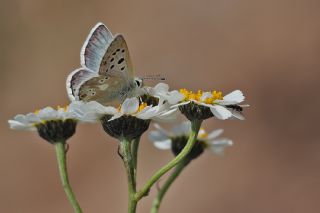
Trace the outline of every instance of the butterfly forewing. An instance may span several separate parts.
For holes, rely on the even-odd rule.
[[[112,34],[103,23],[99,23],[94,27],[93,27],[88,36],[81,50],[81,65],[95,72],[98,72],[102,59],[104,56],[110,44],[114,39],[113,35]]]
[[[129,53],[127,45],[122,35],[116,35],[111,43],[108,48],[101,62],[99,72],[100,75],[105,75],[109,73],[120,72],[118,73],[123,73],[124,76],[129,80],[133,80],[133,71]]]

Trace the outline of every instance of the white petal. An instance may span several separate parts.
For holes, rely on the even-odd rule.
[[[243,94],[240,90],[236,90],[232,92],[223,97],[223,100],[217,101],[215,102],[223,105],[230,105],[237,104],[245,100],[243,99],[245,98]]]
[[[213,130],[212,132],[208,134],[207,138],[208,140],[212,140],[212,139],[216,138],[222,134],[224,130],[222,129],[216,129],[218,130]]]
[[[163,132],[161,133],[167,135],[168,139],[170,135],[171,137],[171,133],[160,126],[159,124],[155,123],[153,125],[157,130],[158,131]]]
[[[148,106],[148,108],[143,110],[137,114],[136,115],[137,118],[146,120],[149,119],[150,119],[156,115],[156,111],[157,111],[154,107]]]
[[[82,112],[81,114],[77,114],[77,119],[80,121],[85,122],[89,122],[93,123],[99,121],[102,117],[104,115],[95,112],[93,111],[90,111],[86,112]]]
[[[33,113],[29,113],[26,115],[26,119],[28,123],[37,123],[41,122],[41,120],[38,115],[37,115]]]
[[[15,116],[14,119],[16,121],[18,121],[22,123],[26,123],[29,121],[26,120],[26,116],[21,114],[19,114]]]
[[[225,148],[233,145],[233,142],[229,139],[224,138],[223,140],[223,138],[221,139],[215,140],[211,142],[210,143],[209,149],[216,154],[221,155],[225,154],[224,153],[224,150]]]
[[[114,113],[113,117],[112,117],[107,121],[111,121],[119,118],[124,115],[123,114],[123,113],[120,112],[115,114]]]
[[[175,108],[160,114],[153,118],[153,120],[161,122],[165,122],[176,121],[177,116],[180,114],[178,109],[176,108]]]
[[[229,118],[233,115],[232,114],[229,110],[222,106],[218,105],[214,105],[210,106],[210,109],[214,116],[219,119],[224,120]]]
[[[154,92],[157,93],[159,93],[168,92],[169,88],[168,84],[162,83],[158,83],[154,88]]]
[[[39,118],[42,120],[48,120],[60,118],[58,116],[58,112],[51,107],[45,107],[45,108],[40,110],[38,114]]]
[[[22,123],[18,121],[14,120],[9,120],[8,122],[11,129],[20,130],[28,130],[33,131],[37,129],[31,124],[29,123]]]
[[[211,98],[212,97],[212,93],[210,92],[204,92],[201,97],[200,99],[201,101],[205,101],[207,98]]]
[[[191,101],[185,101],[187,102],[182,102],[178,104],[176,104],[170,107],[171,108],[177,108],[177,107],[189,104]]]
[[[190,121],[186,121],[182,123],[173,127],[172,130],[173,135],[178,136],[185,135],[189,135],[189,134],[191,130],[191,123]]]
[[[168,135],[161,131],[150,131],[149,135],[148,136],[150,141],[154,141],[152,142],[159,141],[164,141],[169,139]]]
[[[175,90],[170,92],[169,93],[169,94],[167,98],[168,102],[171,104],[175,104],[183,100],[184,99],[184,95],[179,92]]]
[[[135,98],[129,98],[125,100],[121,106],[121,112],[125,114],[133,114],[138,111],[139,105],[139,101],[138,99],[134,97]]]
[[[153,143],[155,147],[162,150],[166,150],[171,149],[171,139],[167,139],[169,140],[160,141],[156,141]]]

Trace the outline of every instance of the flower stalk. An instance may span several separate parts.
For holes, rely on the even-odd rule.
[[[172,184],[180,174],[185,167],[187,166],[190,161],[189,159],[184,159],[176,166],[174,170],[168,178],[164,184],[159,190],[157,194],[157,195],[153,201],[152,207],[151,209],[151,213],[158,213],[160,206],[162,200],[167,191]]]
[[[145,196],[147,196],[150,190],[154,183],[156,183],[163,175],[174,167],[182,161],[191,150],[196,141],[197,137],[202,121],[203,120],[194,120],[192,121],[191,122],[191,130],[189,138],[187,143],[181,152],[172,160],[155,173],[147,182],[140,191],[136,193],[136,200],[138,201],[144,197]]]
[[[136,190],[136,175],[135,168],[136,166],[134,158],[132,155],[131,150],[131,141],[125,138],[124,138],[120,140],[120,150],[122,157],[123,162],[126,170],[128,183],[128,213],[136,213],[137,201],[135,198]]]
[[[63,187],[69,201],[74,210],[75,213],[82,213],[82,209],[81,209],[79,204],[75,197],[69,182],[66,164],[66,158],[65,141],[61,141],[63,142],[57,142],[53,145],[55,146],[57,160],[58,164],[59,172],[62,184]]]
[[[132,143],[131,150],[133,151],[131,152],[132,154],[134,169],[134,175],[136,179],[137,173],[137,166],[138,156],[138,152],[140,141],[140,137],[133,139],[131,143]]]

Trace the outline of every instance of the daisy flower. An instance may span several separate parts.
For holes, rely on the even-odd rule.
[[[210,117],[214,116],[219,119],[224,120],[230,118],[237,118],[243,120],[244,118],[241,113],[244,107],[248,105],[239,105],[239,103],[243,102],[245,98],[240,90],[236,90],[224,96],[223,97],[222,92],[216,90],[209,92],[203,92],[200,90],[196,93],[189,91],[185,89],[180,89],[180,93],[185,97],[177,105],[182,113],[186,115],[188,119],[206,119]]]
[[[54,143],[64,141],[71,137],[75,132],[76,125],[77,121],[81,120],[81,116],[76,111],[82,106],[82,102],[75,102],[65,107],[59,107],[59,106],[55,109],[51,107],[47,107],[25,115],[21,114],[16,115],[13,119],[8,121],[10,128],[13,129],[20,130],[37,131],[41,137],[51,143]]]
[[[241,120],[245,120],[241,112],[243,111],[243,107],[247,107],[249,105],[239,105],[245,98],[243,94],[240,90],[236,90],[224,96],[223,97],[222,92],[216,90],[208,92],[204,92],[200,90],[196,92],[190,91],[186,89],[180,89],[179,92],[175,90],[170,92],[168,85],[162,83],[157,85],[153,88],[148,89],[148,92],[155,96],[168,101],[172,105],[173,108],[178,107],[183,114],[190,120],[203,120],[214,116],[219,119],[224,120],[230,118],[236,118]]]
[[[172,128],[171,131],[168,131],[156,124],[155,126],[157,130],[151,131],[149,134],[149,138],[156,148],[163,150],[167,150],[171,149],[171,150],[175,156],[179,154],[186,144],[191,130],[191,126],[190,122],[183,122],[183,123]],[[230,146],[234,143],[230,139],[224,138],[218,138],[223,133],[223,129],[218,129],[213,131],[208,134],[202,127],[198,134],[197,141],[191,151],[187,156],[191,161],[202,154],[204,150],[211,150],[213,153],[221,155],[223,154],[225,148]]]
[[[77,114],[81,114],[82,120],[89,122],[101,121],[103,127],[106,132],[113,137],[118,138],[118,139],[124,137],[133,139],[139,137],[142,133],[148,129],[151,120],[160,121],[168,121],[174,119],[177,114],[177,109],[170,109],[170,105],[161,101],[158,102],[158,105],[154,106],[140,101],[138,98],[134,97],[132,98],[128,98],[117,108],[109,106],[105,106],[97,102],[93,101],[85,103],[82,108],[78,108]]]
[[[68,176],[66,158],[66,140],[70,138],[75,132],[77,122],[81,120],[81,115],[76,112],[81,108],[83,108],[83,103],[76,101],[65,107],[59,107],[55,109],[51,107],[47,107],[25,115],[21,114],[16,115],[13,119],[8,121],[10,128],[18,130],[38,131],[38,135],[50,143],[54,145],[57,159],[60,176],[63,187],[70,202],[76,212],[82,212],[82,211],[78,202],[76,199],[70,184]]]
[[[185,96],[178,91],[177,90],[169,91],[169,87],[167,84],[163,83],[159,83],[154,87],[145,87],[144,89],[146,93],[154,97],[156,97],[160,99],[160,100],[164,100],[168,101],[169,104],[175,104],[182,100],[184,97]]]

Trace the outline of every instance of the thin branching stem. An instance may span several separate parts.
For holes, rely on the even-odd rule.
[[[155,173],[146,183],[142,188],[141,190],[136,193],[136,195],[135,199],[138,201],[143,197],[148,195],[149,192],[151,187],[167,172],[180,163],[191,150],[196,141],[197,136],[202,122],[202,120],[195,120],[191,121],[191,130],[189,138],[187,143],[181,152],[172,160]]]
[[[58,164],[59,171],[62,184],[63,187],[69,201],[73,208],[75,213],[82,213],[82,211],[79,204],[76,199],[69,182],[67,169],[66,162],[66,157],[65,142],[63,141],[64,142],[59,142],[55,143],[55,147],[57,160]]]
[[[186,159],[185,159],[179,163],[175,168],[174,170],[170,175],[164,184],[159,190],[157,194],[157,195],[153,201],[151,212],[152,213],[158,213],[160,206],[162,200],[169,188],[176,179],[180,174],[182,171],[190,161]]]

